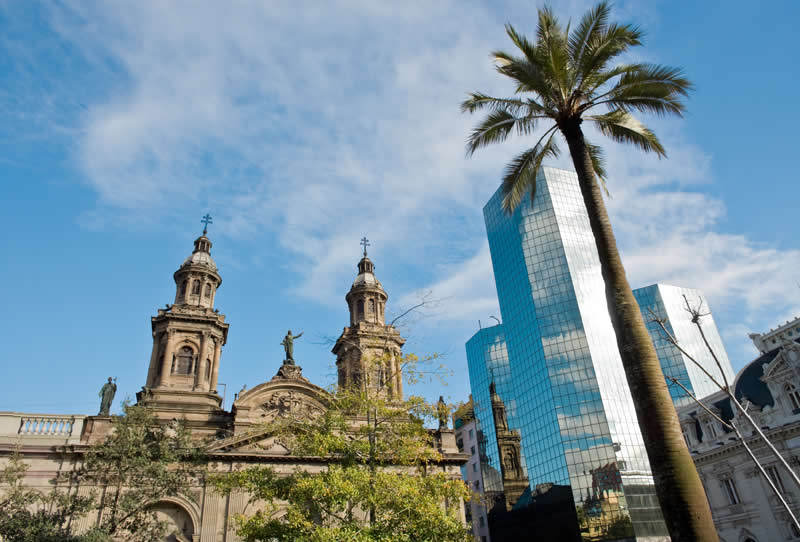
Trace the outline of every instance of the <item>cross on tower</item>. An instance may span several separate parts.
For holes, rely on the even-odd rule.
[[[212,217],[208,214],[207,214],[202,217],[201,222],[202,223],[204,223],[204,227],[203,234],[205,235],[207,232],[207,228],[208,224],[214,223]]]
[[[367,248],[370,244],[367,238],[363,237],[360,242],[360,243],[363,247],[364,253],[364,257],[367,257]]]

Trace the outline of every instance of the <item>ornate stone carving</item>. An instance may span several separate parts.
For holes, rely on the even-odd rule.
[[[302,370],[300,366],[292,364],[283,364],[276,375],[272,380],[279,379],[295,379],[300,380],[307,381],[302,375]]]
[[[264,422],[269,422],[278,418],[311,420],[322,414],[323,410],[320,406],[313,403],[304,396],[293,390],[283,390],[272,393],[264,404],[261,405],[258,410],[258,416]]]

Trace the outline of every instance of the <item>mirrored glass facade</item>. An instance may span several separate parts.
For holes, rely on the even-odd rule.
[[[507,415],[511,420],[511,412],[516,410],[516,402],[513,398],[513,390],[511,384],[511,376],[506,346],[501,325],[481,329],[466,344],[470,382],[472,390],[473,408],[477,426],[481,465],[485,491],[488,498],[493,499],[503,491],[500,461],[490,397],[489,384],[494,381],[498,394],[503,398],[510,398],[505,402]],[[520,459],[524,469],[524,456]]]
[[[523,461],[534,499],[549,487],[568,488],[576,511],[575,530],[583,540],[617,540],[667,536],[657,501],[650,470],[608,312],[597,252],[575,173],[544,167],[537,180],[537,191],[533,203],[528,197],[510,217],[502,211],[499,189],[483,208],[503,322],[501,327],[482,330],[466,344],[476,414],[487,437],[487,454],[491,454],[491,413],[480,414],[488,399],[488,379],[493,376],[498,391],[507,406],[509,428],[521,430]],[[485,345],[492,341],[506,345],[503,362],[487,362]],[[490,371],[478,365],[498,365]]]
[[[705,373],[668,341],[659,325],[653,318],[666,319],[664,323],[665,327],[683,349],[702,365],[721,384],[723,374],[732,386],[735,376],[711,312],[706,298],[699,290],[662,284],[654,284],[633,291],[656,349],[665,377],[673,377],[699,398],[715,393],[720,390]],[[701,308],[700,312],[705,315],[700,320],[704,334],[722,367],[722,372],[704,342],[699,330],[692,320],[686,306],[687,301],[692,308]],[[667,379],[667,384],[676,408],[693,402],[681,387]]]

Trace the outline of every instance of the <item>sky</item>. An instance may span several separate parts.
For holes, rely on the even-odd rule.
[[[0,410],[95,414],[99,389],[109,375],[119,378],[114,410],[144,384],[152,345],[150,317],[175,298],[172,274],[191,251],[205,212],[215,217],[208,233],[223,282],[215,302],[231,326],[219,369],[229,408],[234,392],[272,378],[284,357],[280,342],[288,327],[305,335],[295,343],[295,356],[306,377],[323,387],[335,381],[331,345],[349,319],[344,298],[356,273],[361,237],[368,236],[376,273],[389,294],[387,313],[395,316],[422,299],[435,300],[398,322],[409,352],[440,355],[452,373],[445,388],[435,381],[411,391],[456,402],[469,396],[464,343],[479,327],[500,318],[481,208],[496,189],[506,163],[532,140],[518,139],[465,157],[464,140],[478,118],[459,112],[459,104],[471,90],[509,96],[514,91],[492,67],[489,52],[512,47],[502,26],[509,21],[524,33],[534,33],[537,1],[265,2],[148,1],[92,3],[64,0],[48,2],[0,1],[0,276],[3,391]],[[800,314],[800,243],[796,234],[796,89],[794,28],[800,9],[796,2],[773,2],[761,11],[744,2],[616,2],[612,17],[646,29],[645,43],[628,58],[683,67],[695,86],[684,119],[643,118],[661,137],[669,156],[662,160],[605,141],[611,197],[606,200],[632,287],[662,282],[701,289],[706,294],[735,370],[756,357],[748,332],[762,332]],[[562,20],[578,19],[592,2],[573,0],[551,4]],[[564,156],[548,165],[568,168]]]

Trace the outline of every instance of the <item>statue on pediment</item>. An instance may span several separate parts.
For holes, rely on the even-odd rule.
[[[280,344],[284,346],[285,352],[285,359],[283,363],[286,365],[295,365],[295,361],[293,357],[293,348],[294,340],[299,338],[303,335],[303,331],[297,335],[292,334],[291,330],[288,330],[286,335],[283,340]]]

